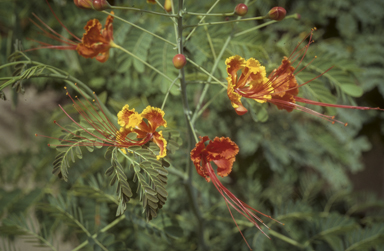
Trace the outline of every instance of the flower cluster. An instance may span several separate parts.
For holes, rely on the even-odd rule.
[[[267,75],[265,67],[257,60],[253,58],[245,59],[237,55],[231,56],[225,61],[228,81],[227,94],[233,107],[238,115],[244,115],[248,111],[241,101],[242,98],[251,99],[259,103],[271,103],[281,110],[291,111],[296,110],[304,111],[332,122],[343,123],[330,116],[322,114],[297,104],[297,102],[321,106],[366,110],[370,109],[381,110],[377,108],[362,107],[330,104],[314,101],[299,97],[299,88],[313,80],[300,84],[296,81],[296,76],[302,69],[298,70],[311,43],[313,43],[312,37],[314,28],[309,35],[301,41],[289,57],[284,57],[279,67]],[[159,127],[166,127],[167,123],[164,117],[164,113],[161,109],[149,106],[139,113],[125,105],[117,115],[117,122],[120,127],[119,129],[109,120],[95,96],[94,105],[86,98],[84,103],[78,97],[73,98],[67,93],[72,100],[75,108],[87,124],[87,127],[77,122],[60,106],[64,113],[87,135],[75,134],[55,122],[59,126],[70,134],[84,141],[79,145],[113,146],[121,148],[122,152],[126,153],[125,149],[134,146],[142,146],[152,140],[159,148],[158,160],[166,156],[167,152],[167,142],[163,136],[162,131],[158,131]],[[246,241],[231,211],[231,207],[242,215],[268,237],[261,228],[258,223],[262,224],[267,227],[256,213],[276,221],[270,216],[260,212],[240,200],[223,185],[217,176],[225,177],[230,174],[237,155],[239,151],[237,144],[227,137],[215,138],[211,141],[208,136],[203,136],[190,153],[191,159],[195,166],[198,174],[213,184],[224,199],[231,216],[244,239]],[[35,49],[46,48],[51,48],[63,50],[75,50],[84,58],[94,58],[100,62],[107,62],[109,55],[109,48],[118,47],[113,40],[113,11],[107,18],[104,29],[98,19],[89,20],[84,28],[85,32],[81,40],[72,34],[61,22],[50,7],[57,20],[78,42],[69,40],[53,30],[39,18],[35,16],[44,27],[34,24],[49,37],[61,42],[65,45],[56,46],[37,41],[42,46]],[[111,7],[106,0],[74,0],[75,4],[81,8],[103,10]],[[279,21],[286,17],[285,9],[275,6],[268,14],[269,18]],[[174,66],[178,69],[184,68],[186,62],[185,55],[179,54],[173,58]],[[244,4],[239,4],[235,10],[235,14],[242,16],[247,13],[248,7]],[[173,9],[171,0],[165,0],[164,8],[169,12]],[[68,144],[75,143],[74,139],[64,139],[60,141]],[[211,161],[218,167],[216,173],[212,168]],[[155,0],[147,0],[148,3],[159,3]],[[326,73],[329,69],[314,79],[319,77]],[[308,42],[301,45],[309,37]]]
[[[268,102],[276,105],[278,109],[283,109],[289,112],[295,109],[309,113],[335,123],[348,124],[334,119],[335,117],[322,114],[298,104],[296,102],[304,103],[321,106],[352,109],[367,110],[381,110],[383,109],[366,107],[341,105],[318,102],[303,98],[298,96],[300,87],[321,76],[331,69],[331,68],[321,74],[315,78],[299,85],[295,77],[299,72],[305,68],[298,70],[310,44],[313,43],[312,36],[316,28],[313,28],[309,36],[309,41],[302,49],[297,50],[302,43],[308,38],[308,36],[302,40],[289,57],[284,57],[279,67],[271,72],[267,78],[265,67],[261,65],[259,61],[253,58],[246,60],[239,56],[233,56],[228,58],[225,62],[228,75],[227,79],[228,83],[227,93],[233,107],[238,115],[242,115],[247,113],[247,109],[242,105],[241,97],[252,99],[260,103]],[[299,62],[296,66],[292,66],[299,58]]]

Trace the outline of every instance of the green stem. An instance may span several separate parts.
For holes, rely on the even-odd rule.
[[[270,21],[260,25],[254,27],[241,32],[235,34],[234,37],[237,37],[253,31],[257,30],[261,28],[277,22],[278,21],[273,20],[271,21]],[[297,18],[297,14],[293,14],[293,15],[286,16],[285,19]],[[244,20],[243,18],[242,20]]]
[[[222,48],[215,62],[208,79],[207,82],[210,82],[213,77],[213,75],[217,68],[218,64],[226,49],[229,43],[232,38],[232,33],[227,39]],[[197,105],[194,113],[192,117],[193,125],[198,115],[199,111],[210,85],[206,84],[200,97],[199,101]],[[227,86],[223,84],[222,84],[225,89],[227,89]]]
[[[199,23],[195,25],[189,25],[183,26],[183,28],[196,27],[200,26],[213,25],[227,24],[232,23],[244,22],[248,21],[259,20],[265,19],[265,17],[254,17],[252,18],[240,19],[225,21],[215,22]]]
[[[117,19],[128,24],[149,34],[171,45],[175,47],[177,46],[177,45],[168,40],[153,33],[139,26],[124,19],[120,17],[110,13],[106,11],[101,11],[104,13],[108,15],[112,16]],[[112,44],[111,46],[113,47]]]
[[[208,28],[209,27],[205,26],[204,27],[206,34],[208,42],[210,46],[210,48],[215,62],[217,60],[217,56],[215,52],[211,37],[209,33]]]
[[[213,96],[199,111],[197,106],[194,114],[193,115],[191,122],[193,124],[195,123],[197,118],[201,116],[201,115],[209,106],[212,102],[216,100],[217,97],[223,93],[227,89],[223,88]],[[204,88],[204,91],[206,87],[210,85],[206,85]],[[200,102],[199,104],[201,105]]]
[[[88,87],[88,86],[78,79],[61,70],[54,67],[51,68],[53,69],[47,68],[47,69],[55,73],[57,73],[57,71],[60,71],[67,74],[68,80],[65,80],[66,83],[70,84],[72,88],[78,92],[79,92],[78,87],[84,90],[87,93],[80,93],[84,95],[85,95],[86,98],[94,97],[97,100],[108,119],[115,124],[117,123],[116,115],[113,115],[109,110],[104,104],[104,103],[100,101],[98,97],[94,94],[93,90]],[[75,83],[79,84],[77,88],[74,84]],[[87,96],[88,93],[88,97]]]
[[[163,13],[151,11],[141,9],[132,7],[116,6],[111,6],[111,9],[116,9],[127,10],[131,10],[137,12],[141,12],[148,13],[156,15],[171,17],[177,17],[177,15]]]
[[[114,226],[121,221],[125,219],[125,215],[121,215],[120,217],[116,219],[112,222],[102,229],[100,231],[101,233],[105,232]],[[71,251],[77,251],[84,247],[88,244],[88,240],[86,240],[74,249]],[[93,240],[94,239],[99,235],[97,234],[92,235]]]
[[[186,36],[185,41],[188,41],[193,34],[197,28],[198,27],[194,27],[187,37]],[[220,1],[221,0],[216,0],[216,1],[207,12],[206,14],[209,14]],[[206,15],[202,17],[199,23],[199,24],[203,22],[204,22],[204,20],[206,17]],[[185,47],[185,44],[184,45]]]
[[[204,237],[204,221],[200,210],[197,201],[196,192],[193,187],[192,182],[193,173],[192,162],[188,154],[187,161],[186,173],[188,178],[184,183],[193,212],[197,220],[197,232],[200,250],[208,250]],[[190,121],[190,111],[189,107],[186,87],[184,67],[180,71],[181,97],[182,98],[183,108],[185,119],[187,123],[188,138],[187,142],[188,152],[189,153],[192,149],[194,137],[197,142],[197,139],[193,126]],[[176,37],[178,44],[178,52],[183,55],[183,41],[182,36],[183,26],[183,17],[179,16],[177,19],[177,30]],[[179,14],[183,9],[183,0],[179,0],[179,4],[178,8]]]
[[[190,59],[188,58],[186,58],[188,62],[190,62],[192,64],[204,73],[206,74],[218,83],[222,85],[225,88],[227,88],[227,85],[222,82],[212,75],[207,71],[199,65]]]
[[[174,168],[175,167],[170,167],[166,170],[168,170],[168,172],[172,174],[177,176],[183,180],[183,181],[187,179],[187,175],[183,172],[179,170]]]
[[[269,234],[278,238],[290,244],[299,248],[304,249],[305,247],[305,246],[298,242],[277,232],[271,229],[269,230]]]
[[[119,49],[136,59],[144,64],[162,76],[168,80],[169,80],[172,84],[173,80],[159,70],[154,67],[153,66],[129,51],[122,47],[116,44],[112,41],[110,45],[111,47]]]
[[[28,63],[44,67],[47,70],[51,72],[55,73],[55,75],[47,74],[40,74],[29,76],[28,78],[51,77],[51,78],[62,79],[68,84],[75,90],[79,93],[78,87],[75,86],[74,83],[77,83],[79,87],[81,87],[85,92],[86,93],[81,93],[86,97],[84,98],[89,98],[93,97],[98,100],[102,109],[110,121],[115,121],[116,123],[116,117],[110,113],[110,112],[104,104],[100,101],[96,95],[94,95],[92,90],[80,80],[70,75],[66,72],[62,70],[52,66],[43,64],[39,62],[33,61],[18,61],[18,63]],[[6,85],[4,84],[0,86],[0,91],[9,85],[9,84]],[[7,66],[15,64],[17,62],[14,62],[9,64]],[[8,78],[11,79],[15,77],[13,77]]]
[[[188,12],[184,12],[184,14],[192,15],[201,16],[234,16],[235,14],[235,12],[227,13],[211,13],[213,14],[206,13],[202,13]]]
[[[179,78],[174,78],[176,79],[172,82],[167,91],[163,102],[161,108],[161,110],[163,110],[167,99],[169,95],[171,89],[178,79]]]

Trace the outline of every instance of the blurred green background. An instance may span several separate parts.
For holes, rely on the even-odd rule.
[[[285,227],[265,220],[272,230],[265,232],[271,237],[271,241],[238,214],[233,214],[253,250],[384,250],[384,112],[311,108],[332,115],[344,122],[348,122],[348,126],[335,125],[299,111],[288,113],[267,104],[246,103],[250,112],[241,117],[236,115],[225,93],[215,96],[221,89],[217,84],[209,88],[206,102],[214,96],[214,101],[196,122],[197,135],[229,137],[240,146],[232,174],[220,180],[226,187],[247,204],[285,223]],[[141,204],[137,198],[129,203],[123,219],[119,218],[113,227],[105,229],[116,217],[115,188],[109,186],[109,179],[103,174],[110,164],[103,158],[104,150],[83,151],[84,157],[72,164],[67,184],[52,174],[52,163],[56,154],[55,149],[47,147],[48,139],[34,137],[35,133],[51,135],[60,130],[51,121],[58,120],[62,125],[71,123],[56,104],[70,108],[71,103],[62,88],[66,85],[62,80],[34,77],[4,89],[7,100],[0,103],[0,250],[16,250],[22,246],[42,245],[36,250],[71,250],[88,241],[81,250],[102,250],[101,246],[111,250],[195,250],[199,248],[197,224],[186,194],[182,180],[170,171],[167,188],[168,200],[156,219],[146,223],[141,212]],[[278,66],[283,56],[289,56],[297,44],[314,26],[318,28],[305,60],[306,64],[317,54],[317,59],[298,75],[298,82],[304,82],[333,66],[332,70],[322,77],[301,88],[301,94],[307,98],[325,102],[384,108],[384,27],[384,0],[265,1],[259,0],[249,2],[248,17],[264,15],[274,6],[283,6],[289,14],[300,13],[301,20],[288,19],[232,39],[215,74],[218,79],[226,81],[225,58],[236,54],[246,58],[254,57],[265,65],[268,73]],[[138,61],[114,49],[105,63],[79,57],[76,52],[45,49],[27,52],[28,57],[36,61],[62,69],[86,84],[98,94],[114,115],[126,103],[140,111],[148,105],[160,107],[170,83]],[[33,12],[57,32],[69,37],[54,17],[45,1],[0,0],[0,63],[5,65],[18,39],[26,50],[37,46],[31,39],[58,44],[44,36],[29,20]],[[198,205],[204,217],[204,238],[208,250],[248,250],[246,245],[231,218],[224,201],[213,185],[195,173],[193,181],[197,191]],[[114,24],[114,42],[135,53],[172,78],[178,75],[171,62],[176,51],[169,45],[115,19]],[[185,46],[186,55],[209,71],[231,30],[236,33],[266,22],[263,20],[232,25],[200,27]],[[104,24],[107,15],[94,11],[77,9],[72,0],[49,1],[59,19],[75,34],[80,36],[88,19],[97,18]],[[169,18],[120,10],[115,10],[116,14],[165,38],[175,42],[173,25]],[[186,131],[179,88],[174,86],[164,109],[169,127],[178,130],[186,142]],[[187,64],[186,73],[189,103],[194,111],[207,77],[191,64]],[[189,153],[185,143],[176,154],[169,156],[172,170],[184,172]],[[126,1],[114,0],[110,4],[160,11],[159,7],[147,4],[144,0]],[[193,12],[206,12],[215,1],[185,1],[187,10]],[[220,1],[213,12],[231,12],[239,1]],[[13,67],[0,68],[0,79],[12,76]],[[193,16],[185,18],[186,24],[196,24],[200,19]],[[132,179],[133,173],[126,168],[127,179]],[[222,17],[211,17],[211,21],[222,21]],[[211,37],[214,54],[207,38]],[[20,243],[26,239],[36,243]],[[24,89],[26,94],[16,93]],[[134,190],[136,184],[129,181]]]

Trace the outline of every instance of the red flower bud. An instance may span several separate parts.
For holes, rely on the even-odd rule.
[[[286,15],[286,10],[284,8],[280,7],[274,7],[269,11],[268,16],[269,18],[273,20],[280,21],[284,19]]]
[[[182,69],[185,65],[187,61],[186,60],[185,56],[182,54],[178,54],[176,55],[175,55],[173,59],[173,63],[176,69]]]
[[[172,5],[171,0],[165,0],[164,7],[164,8],[167,12],[171,12],[172,10]]]
[[[99,11],[106,10],[104,9],[109,9],[110,7],[109,3],[105,0],[74,0],[75,5],[80,8],[83,9],[93,9]]]
[[[239,16],[245,16],[247,14],[248,10],[248,9],[247,5],[246,5],[242,3],[240,4],[238,4],[235,8],[235,14]]]

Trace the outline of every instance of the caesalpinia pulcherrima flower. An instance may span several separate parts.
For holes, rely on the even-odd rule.
[[[104,28],[102,26],[98,19],[93,19],[88,21],[84,28],[85,30],[82,39],[79,38],[69,31],[58,18],[51,7],[48,2],[47,2],[56,19],[71,36],[78,41],[73,41],[61,35],[55,31],[46,24],[38,17],[34,14],[35,18],[44,26],[42,27],[32,20],[31,21],[41,30],[42,30],[47,37],[54,39],[62,43],[64,45],[51,45],[40,41],[32,40],[39,43],[41,47],[30,49],[26,51],[48,48],[48,49],[71,50],[76,50],[78,54],[86,58],[95,58],[100,62],[106,62],[109,56],[109,49],[114,47],[113,36],[113,16],[108,16]],[[114,14],[112,10],[110,14]]]
[[[329,71],[331,68],[326,71],[315,78],[302,84],[298,84],[295,77],[302,69],[297,71],[308,49],[309,45],[314,42],[312,39],[313,31],[317,29],[315,27],[308,36],[302,40],[289,57],[284,57],[280,66],[276,69],[272,71],[267,78],[265,68],[260,62],[252,58],[246,60],[239,56],[232,56],[226,60],[226,68],[228,75],[227,79],[228,83],[227,93],[232,105],[238,115],[244,115],[248,110],[242,105],[241,98],[243,97],[252,99],[260,103],[268,102],[276,105],[279,109],[283,109],[289,112],[295,109],[309,113],[327,120],[333,123],[337,122],[346,125],[340,121],[336,120],[334,116],[328,116],[297,104],[296,102],[304,103],[321,106],[341,108],[365,110],[383,110],[378,108],[363,107],[331,104],[314,101],[297,96],[299,92],[299,87],[305,85]],[[299,46],[309,37],[309,41],[304,48],[298,50]],[[295,68],[291,65],[299,60]]]
[[[133,109],[130,110],[128,105],[124,106],[117,116],[119,125],[122,127],[118,130],[115,125],[109,120],[102,109],[100,104],[96,98],[91,102],[83,95],[85,102],[81,101],[76,95],[74,99],[68,92],[66,94],[70,97],[76,110],[81,116],[87,125],[85,126],[74,120],[64,109],[60,104],[60,108],[72,121],[72,122],[88,136],[77,135],[62,126],[56,121],[53,122],[64,130],[82,141],[81,143],[72,139],[59,139],[62,143],[54,146],[70,146],[75,143],[81,146],[115,146],[121,148],[125,153],[124,149],[133,146],[141,146],[152,140],[153,142],[157,144],[160,150],[157,160],[166,156],[166,148],[167,142],[162,135],[162,131],[155,131],[161,126],[166,127],[167,123],[164,119],[164,113],[161,109],[149,106],[145,108],[143,112],[139,114]],[[51,138],[51,137],[36,134],[36,136]],[[136,138],[128,135],[136,134]]]
[[[161,126],[166,127],[167,123],[164,118],[164,112],[159,108],[148,106],[145,108],[141,114],[139,114],[133,109],[130,110],[128,105],[125,105],[122,110],[118,114],[118,124],[121,126],[120,131],[120,136],[124,138],[130,133],[134,133],[137,134],[137,138],[140,138],[144,140],[148,138],[153,140],[153,142],[157,144],[160,149],[160,152],[156,159],[159,159],[166,156],[166,149],[167,141],[163,138],[162,131],[157,132],[156,130]],[[145,118],[148,122],[146,124]]]
[[[248,220],[252,223],[264,234],[269,238],[257,223],[257,221],[261,223],[268,228],[265,224],[255,213],[257,213],[274,220],[272,217],[262,213],[253,208],[240,200],[227,189],[220,181],[216,175],[212,167],[211,162],[212,161],[217,165],[217,174],[222,177],[226,177],[232,171],[232,167],[235,160],[235,157],[239,151],[238,146],[229,138],[222,137],[220,138],[216,137],[212,142],[207,135],[203,137],[200,137],[200,141],[196,144],[195,148],[191,151],[191,158],[196,168],[198,174],[203,177],[209,182],[211,181],[225,200],[227,206],[233,220],[248,246],[250,248],[234,218],[231,211],[230,206],[245,217]],[[209,140],[208,144],[204,144]]]

